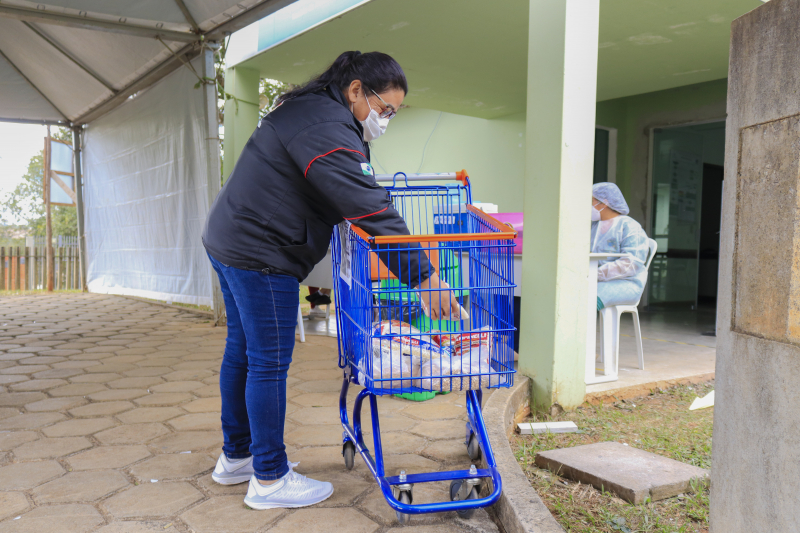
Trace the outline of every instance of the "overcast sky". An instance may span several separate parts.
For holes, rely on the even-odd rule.
[[[46,132],[46,127],[39,125],[16,124],[12,123],[0,122],[0,203],[5,194],[13,190],[21,181],[22,177],[26,171],[30,158],[43,149]]]

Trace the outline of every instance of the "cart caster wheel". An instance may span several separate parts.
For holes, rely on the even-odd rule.
[[[452,480],[450,486],[450,495],[451,501],[457,501],[461,487],[464,482],[463,480]],[[460,510],[456,511],[459,516],[464,519],[470,519],[474,514],[476,509],[468,509],[464,510]],[[472,487],[466,499],[478,499],[478,491],[477,487]]]
[[[456,501],[459,492],[462,484],[464,480],[452,480],[450,484],[450,497],[451,501]]]
[[[344,457],[345,466],[347,470],[352,470],[354,466],[355,447],[352,442],[349,441],[343,444],[343,451],[342,453]]]
[[[412,500],[411,501],[411,496],[409,491],[401,491],[398,500],[404,504],[410,504]],[[410,520],[410,514],[398,512],[397,510],[396,513],[397,519],[400,524],[407,524]]]
[[[474,433],[470,437],[468,442],[467,447],[468,454],[471,460],[477,462],[481,459],[481,451],[480,447],[479,440]]]

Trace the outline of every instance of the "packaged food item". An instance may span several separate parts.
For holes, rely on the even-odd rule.
[[[419,362],[429,360],[432,356],[445,355],[451,355],[450,349],[444,349],[431,339],[429,334],[424,333],[407,323],[396,320],[383,320],[373,325],[373,356],[381,358],[390,357],[395,353],[412,356]]]
[[[472,333],[453,333],[439,332],[432,335],[432,339],[436,342],[443,348],[448,348],[452,351],[454,356],[463,356],[468,353],[471,357],[479,357],[488,363],[491,361],[494,336],[491,332],[489,326],[484,326],[477,331]]]

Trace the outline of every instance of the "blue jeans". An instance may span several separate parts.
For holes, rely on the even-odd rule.
[[[224,265],[209,255],[213,267],[219,278],[227,314],[227,340],[220,372],[221,420],[224,439],[223,451],[230,460],[252,456],[255,475],[260,480],[276,480],[288,472],[287,458],[283,441],[286,404],[286,380],[294,346],[299,298],[299,282],[293,277],[240,269]]]

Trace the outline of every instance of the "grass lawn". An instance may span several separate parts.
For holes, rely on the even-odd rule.
[[[712,383],[655,391],[648,396],[607,405],[592,406],[587,404],[573,412],[566,412],[554,417],[538,415],[526,421],[574,421],[581,432],[574,434],[548,434],[524,436],[518,435],[512,438],[512,449],[531,483],[559,523],[569,532],[637,533],[708,532],[708,488],[700,483],[687,493],[668,499],[634,506],[608,493],[602,492],[590,486],[570,481],[534,466],[536,452],[607,441],[615,441],[703,468],[710,469],[712,436],[713,408],[694,411],[687,410],[696,396],[702,396],[714,389]]]

